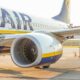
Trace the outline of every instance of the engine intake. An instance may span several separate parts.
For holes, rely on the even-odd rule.
[[[36,33],[30,33],[32,34],[28,34],[24,36],[22,36],[14,40],[14,41],[11,48],[11,55],[13,62],[17,65],[21,67],[28,67],[44,64],[48,62],[44,61],[46,62],[41,61],[44,60],[43,56],[46,57],[44,55],[48,54],[46,53],[51,53],[51,54],[52,55],[52,53],[50,52],[54,52],[53,53],[53,55],[55,55],[55,51],[57,50],[58,51],[62,51],[62,47],[59,41],[46,34]],[[48,57],[51,59],[53,56],[51,56]],[[52,61],[50,60],[52,63],[53,59]],[[48,58],[47,56],[46,59]],[[57,59],[56,60],[57,62]]]

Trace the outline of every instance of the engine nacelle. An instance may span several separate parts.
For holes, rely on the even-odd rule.
[[[50,64],[55,62],[61,57],[62,53],[62,46],[60,42],[55,38],[55,36],[53,37],[47,34],[39,33],[32,33],[28,34],[24,36],[22,36],[14,40],[11,48],[11,55],[13,62],[17,65],[21,67],[26,67],[37,66],[45,64]]]

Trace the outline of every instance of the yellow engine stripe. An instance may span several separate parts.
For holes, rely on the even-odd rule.
[[[19,34],[30,33],[30,31],[20,30],[0,30],[0,34]]]
[[[63,51],[57,51],[55,52],[54,52],[42,54],[42,57],[45,58],[55,56],[63,53],[61,52]]]

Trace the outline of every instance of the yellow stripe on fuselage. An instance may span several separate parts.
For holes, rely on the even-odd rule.
[[[47,54],[42,54],[43,59],[44,58],[56,56],[62,54],[62,51],[55,51],[57,52],[45,53]]]
[[[0,30],[0,34],[21,34],[30,33],[30,31],[20,30]]]

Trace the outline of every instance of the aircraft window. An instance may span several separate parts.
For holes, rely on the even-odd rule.
[[[47,26],[46,24],[45,29]]]
[[[45,25],[45,29],[47,26],[48,25]]]
[[[37,28],[37,23],[36,26]]]
[[[38,27],[38,24],[36,24],[36,27]]]
[[[39,28],[39,23],[38,26]]]
[[[33,26],[36,27],[36,24],[34,22]]]
[[[39,23],[38,26],[39,28]]]
[[[36,24],[34,23],[35,28],[36,26]]]
[[[37,23],[36,26],[37,28]]]
[[[37,24],[34,25],[37,26]]]
[[[34,22],[33,24],[34,30],[36,28],[36,24]]]
[[[38,27],[38,24],[36,24],[36,27]]]
[[[34,26],[33,23],[30,25]]]
[[[32,25],[35,27],[35,24]]]
[[[45,29],[45,24],[44,27]]]

